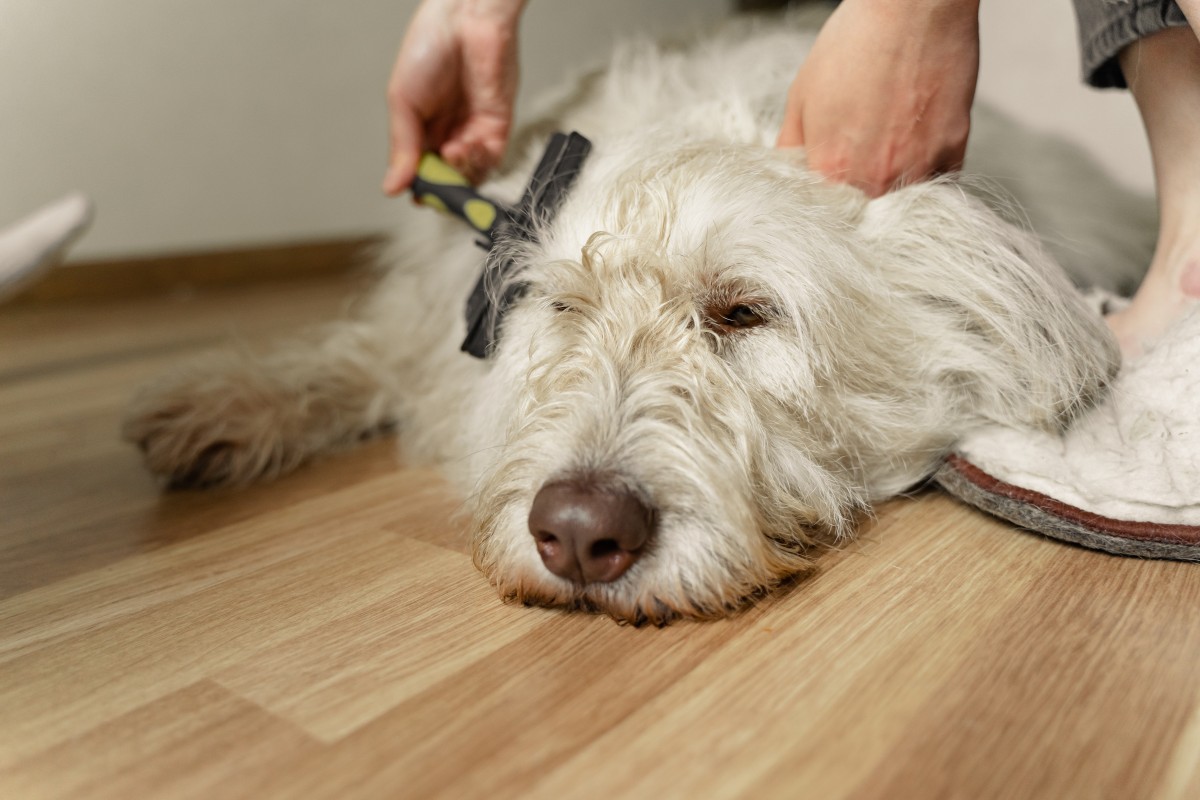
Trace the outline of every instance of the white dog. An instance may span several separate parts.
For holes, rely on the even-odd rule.
[[[1053,428],[1093,401],[1119,366],[1114,340],[1036,239],[950,179],[906,187],[877,200],[821,180],[805,168],[802,153],[773,150],[787,86],[812,35],[780,24],[770,30],[736,25],[684,49],[641,44],[623,47],[608,71],[577,83],[530,132],[506,174],[483,190],[504,200],[517,198],[550,129],[580,130],[595,147],[564,205],[534,243],[516,247],[524,293],[504,319],[496,350],[484,361],[462,354],[463,303],[482,266],[482,254],[460,223],[413,209],[396,237],[394,264],[358,317],[262,358],[235,353],[198,362],[147,387],[131,405],[124,433],[143,448],[150,468],[176,484],[235,484],[275,475],[395,422],[405,455],[445,463],[468,496],[475,561],[506,599],[598,610],[633,623],[720,615],[806,566],[805,550],[819,538],[848,535],[858,512],[923,480],[962,433],[983,421]],[[1138,263],[1152,223],[1125,208],[1116,218],[1082,206],[1105,193],[1087,189],[1068,197],[1050,172],[1061,169],[1062,155],[996,119],[976,120],[987,171],[1013,179],[1009,190],[1037,215],[1057,217],[1054,234],[1076,271],[1098,274],[1110,286]]]

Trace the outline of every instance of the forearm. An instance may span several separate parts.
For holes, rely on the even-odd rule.
[[[933,26],[955,23],[959,21],[977,19],[981,0],[844,0],[843,4],[853,4],[860,7],[868,13],[888,19],[894,19],[910,25],[916,21],[921,21]]]
[[[463,13],[475,18],[510,24],[516,24],[529,0],[427,0],[427,2],[437,2],[453,6],[458,6]]]
[[[980,5],[980,0],[843,0],[848,3],[852,2],[872,7],[878,10],[888,10],[896,12],[931,14],[948,14],[970,12],[977,12]],[[1194,3],[1196,0],[1187,0]]]

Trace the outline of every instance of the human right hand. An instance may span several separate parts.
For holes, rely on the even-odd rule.
[[[776,146],[805,147],[809,165],[829,179],[857,186],[874,198],[901,184],[960,167],[965,153],[979,62],[978,0],[844,0],[828,19],[789,90],[784,122]]]
[[[423,0],[409,24],[390,78],[387,93],[390,135],[389,165],[383,183],[383,192],[394,196],[411,185],[421,153],[431,149],[474,182],[480,181],[501,161],[508,141],[518,80],[517,28],[525,0]]]

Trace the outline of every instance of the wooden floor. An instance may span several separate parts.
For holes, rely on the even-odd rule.
[[[599,798],[1200,798],[1200,565],[1119,560],[1026,535],[931,492],[885,505],[854,546],[820,557],[820,571],[728,621],[635,630],[598,617],[502,605],[472,566],[450,494],[433,472],[402,469],[388,440],[317,464],[272,485],[237,492],[161,493],[116,432],[122,405],[134,386],[168,364],[236,335],[255,341],[337,314],[346,290],[343,278],[120,302],[31,304],[0,310],[0,797]]]

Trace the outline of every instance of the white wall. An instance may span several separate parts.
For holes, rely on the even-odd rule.
[[[387,228],[396,208],[378,193],[385,153],[383,88],[412,0],[0,0],[0,226],[76,186],[90,192],[100,205],[96,225],[75,252],[75,258],[167,252],[360,234]],[[983,63],[979,94],[1037,127],[1069,133],[1102,158],[1130,186],[1150,188],[1150,169],[1139,121],[1128,93],[1091,91],[1079,84],[1070,0],[988,0],[983,3]],[[730,0],[533,0],[524,27],[525,98],[573,68],[601,59],[615,34],[635,30],[668,31],[725,14]]]
[[[981,34],[982,58],[978,95],[1033,127],[1066,135],[1098,157],[1118,180],[1131,188],[1152,192],[1153,174],[1144,132],[1133,99],[1126,90],[1095,90],[1081,83],[1074,18],[1071,0],[984,0],[981,4]]]
[[[397,201],[384,201],[378,190],[385,159],[384,85],[413,0],[0,0],[0,226],[77,186],[91,194],[99,204],[96,225],[75,251],[74,259],[187,250],[369,233],[388,228]],[[616,32],[633,30],[670,31],[693,20],[713,19],[727,12],[730,0],[534,0],[525,18],[525,98],[567,71],[602,58]]]

